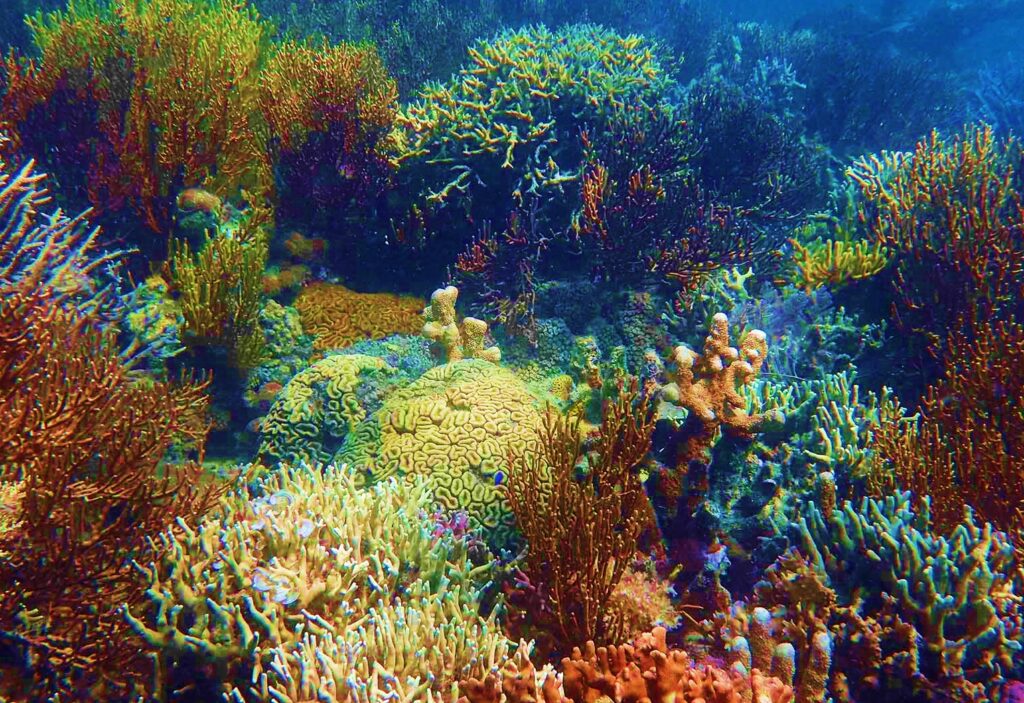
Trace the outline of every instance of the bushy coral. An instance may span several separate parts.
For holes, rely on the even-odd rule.
[[[523,383],[509,371],[484,360],[469,359],[433,368],[414,382],[389,394],[380,409],[350,434],[334,460],[353,466],[367,483],[397,476],[425,478],[437,502],[447,510],[466,509],[474,523],[487,527],[496,543],[509,539],[513,522],[506,498],[511,452],[533,451],[537,445],[540,416]]]
[[[126,610],[126,619],[158,663],[153,695],[171,695],[182,688],[205,684],[240,701],[301,701],[330,692],[333,700],[381,700],[389,696],[450,696],[459,678],[481,675],[504,664],[514,648],[483,608],[490,567],[472,562],[466,538],[435,535],[429,515],[435,503],[423,479],[405,483],[392,479],[365,490],[357,473],[344,467],[302,467],[281,468],[251,488],[240,489],[194,529],[184,524],[159,536],[155,561],[136,565],[148,588],[149,604]]]

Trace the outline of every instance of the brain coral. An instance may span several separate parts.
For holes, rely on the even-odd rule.
[[[438,503],[447,510],[465,509],[475,522],[494,531],[499,538],[509,531],[513,520],[505,498],[505,478],[510,450],[536,449],[540,416],[524,384],[511,372],[488,362],[474,359],[456,362],[433,368],[413,383],[392,393],[376,415],[347,437],[335,461],[355,466],[370,480],[380,480],[396,475],[425,477]]]
[[[383,396],[391,386],[391,379],[397,372],[382,359],[364,355],[338,355],[325,358],[295,376],[278,395],[261,425],[261,455],[265,461],[282,461],[293,463],[303,460],[313,463],[329,461],[344,439],[356,426],[381,405]]]
[[[385,293],[368,294],[355,292],[341,285],[319,282],[305,287],[295,301],[294,305],[299,312],[304,329],[315,337],[314,346],[318,349],[340,349],[362,340],[383,338],[393,334],[417,334],[423,324],[420,315],[426,302],[418,298]]]

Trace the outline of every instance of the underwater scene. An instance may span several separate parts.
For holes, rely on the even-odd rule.
[[[1024,0],[0,0],[0,703],[1024,703],[1024,143]]]

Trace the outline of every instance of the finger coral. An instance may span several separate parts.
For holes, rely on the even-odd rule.
[[[585,703],[601,700],[625,703],[632,701],[650,701],[654,703],[736,703],[751,701],[758,703],[790,703],[794,700],[792,687],[777,678],[768,677],[757,670],[750,671],[738,662],[727,669],[695,662],[683,650],[670,650],[666,645],[664,628],[655,628],[651,633],[638,637],[632,645],[597,647],[591,641],[583,648],[577,648],[561,662],[561,682],[551,673],[537,674],[531,665],[517,667],[513,664],[500,673],[500,678],[493,676],[483,681],[471,678],[460,686],[465,703],[489,703],[503,700],[507,703],[524,703],[541,700],[547,703]]]
[[[157,540],[155,561],[136,565],[148,586],[149,604],[128,609],[124,615],[159,664],[155,695],[168,695],[183,686],[196,684],[196,671],[216,672],[214,684],[237,701],[304,701],[329,691],[335,700],[382,700],[388,695],[449,696],[460,678],[479,676],[504,665],[514,648],[481,605],[488,582],[489,566],[471,563],[466,539],[435,535],[430,517],[434,503],[425,481],[385,481],[370,489],[362,489],[355,473],[346,467],[300,467],[280,469],[256,485],[233,494],[198,527],[165,532]]]
[[[446,362],[477,358],[495,363],[499,362],[501,357],[500,349],[495,346],[484,348],[488,327],[487,322],[471,317],[465,318],[461,326],[457,323],[455,306],[460,291],[453,285],[442,289],[435,290],[431,297],[430,304],[423,312],[424,324],[422,330],[423,336],[435,342],[440,346]]]

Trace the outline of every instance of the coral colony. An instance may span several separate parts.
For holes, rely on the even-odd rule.
[[[0,16],[0,235],[0,703],[414,703],[1012,703],[1024,695],[1024,395],[1024,150],[1011,128],[1022,123],[1020,57],[963,68],[938,47],[950,22],[981,36],[1024,18],[1020,3],[885,3],[887,11],[818,14],[754,23],[704,2],[547,1],[13,0]]]

